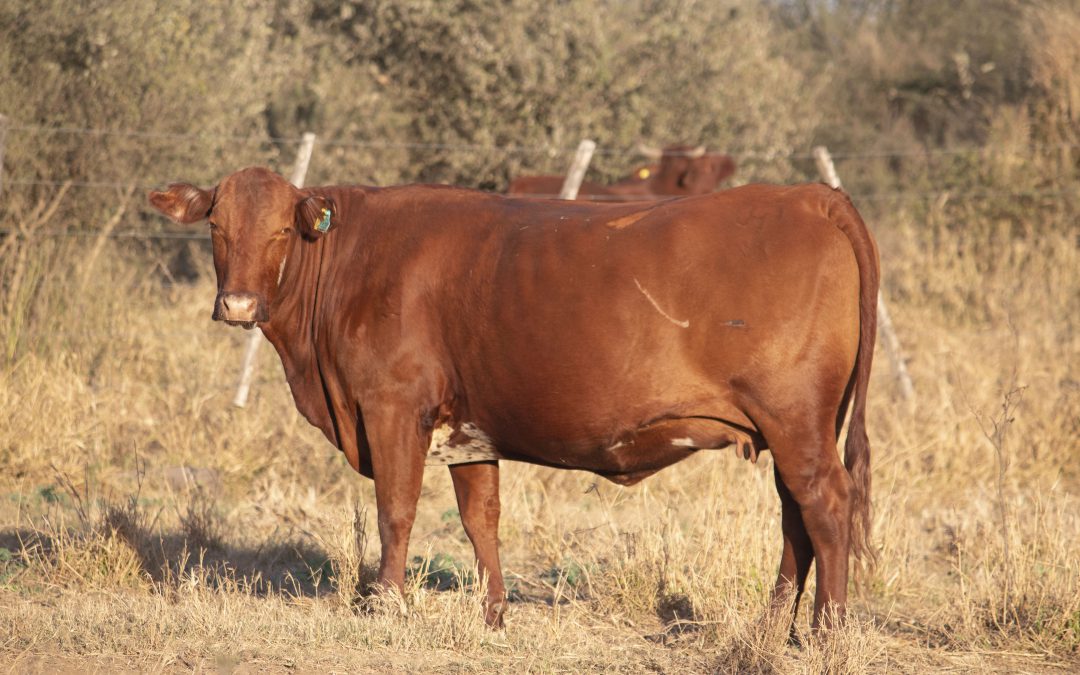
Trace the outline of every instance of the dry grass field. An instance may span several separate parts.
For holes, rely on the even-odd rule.
[[[771,0],[700,0],[476,3],[469,0],[283,0],[272,2],[10,0],[0,4],[0,99],[3,191],[0,195],[0,670],[15,672],[662,672],[667,673],[1080,672],[1080,53],[1079,0]],[[264,346],[249,407],[230,405],[248,332],[210,322],[215,286],[207,241],[129,236],[173,227],[145,207],[145,188],[175,179],[205,183],[255,162],[288,171],[300,133],[320,134],[308,183],[435,181],[498,189],[520,173],[564,171],[571,148],[585,135],[600,143],[589,177],[625,176],[636,141],[701,143],[738,157],[737,182],[806,180],[817,176],[807,150],[824,142],[882,250],[883,287],[918,395],[913,405],[901,401],[885,354],[879,347],[869,397],[876,565],[853,576],[849,622],[824,636],[809,633],[809,601],[799,612],[800,647],[765,612],[781,549],[780,512],[768,452],[754,465],[728,451],[704,452],[627,489],[588,474],[503,463],[501,539],[510,600],[504,632],[485,628],[473,564],[446,469],[428,469],[411,545],[409,587],[403,598],[367,597],[378,554],[373,489],[295,410],[277,356]]]
[[[469,546],[460,524],[447,471],[429,468],[411,547],[411,586],[402,603],[360,597],[377,561],[373,489],[296,413],[273,350],[263,350],[252,402],[243,410],[229,404],[247,333],[209,321],[214,289],[210,259],[202,244],[189,244],[200,276],[192,283],[168,283],[167,273],[125,263],[131,242],[45,238],[4,251],[36,288],[33,307],[7,295],[4,366],[0,374],[0,663],[13,672],[97,671],[772,672],[1055,672],[1080,670],[1080,333],[1080,265],[1073,210],[1065,209],[1065,226],[1016,237],[1014,225],[986,221],[955,228],[960,213],[941,199],[916,219],[911,210],[878,208],[869,219],[881,242],[886,291],[919,397],[912,407],[900,402],[884,354],[879,352],[869,400],[878,567],[860,573],[853,585],[852,621],[826,638],[809,634],[806,604],[799,620],[803,646],[788,646],[785,627],[763,619],[780,551],[779,508],[767,453],[755,466],[727,452],[705,452],[628,489],[590,475],[504,463],[501,542],[512,597],[505,632],[484,628]],[[71,260],[69,268],[43,268],[41,260]]]

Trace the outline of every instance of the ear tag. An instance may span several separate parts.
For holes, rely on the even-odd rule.
[[[322,208],[322,217],[315,225],[315,229],[323,233],[327,232],[330,227],[331,221],[331,211],[327,208]]]

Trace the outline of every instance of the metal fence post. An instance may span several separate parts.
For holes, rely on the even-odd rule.
[[[912,382],[907,370],[899,340],[896,335],[887,306],[879,289],[877,300],[877,311],[878,329],[881,336],[883,345],[890,363],[902,397],[906,401],[914,401],[915,394]],[[838,189],[842,187],[831,156],[826,147],[822,146],[815,146],[812,151],[813,156],[818,169],[824,181],[831,187]]]
[[[572,200],[576,199],[579,189],[596,147],[596,143],[589,139],[584,139],[580,143],[560,191],[559,199]]]

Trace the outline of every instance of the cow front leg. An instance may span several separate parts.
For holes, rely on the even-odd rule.
[[[474,548],[478,566],[478,574],[487,582],[487,593],[484,605],[486,624],[493,628],[502,628],[505,605],[505,588],[498,554],[498,529],[500,513],[499,482],[499,469],[497,461],[488,461],[454,465],[449,467],[454,486],[461,519],[466,533]]]
[[[409,539],[415,516],[423,478],[425,450],[415,419],[406,414],[385,410],[365,422],[371,449],[371,460],[375,487],[379,534],[381,545],[381,557],[377,583],[381,589],[403,591]]]

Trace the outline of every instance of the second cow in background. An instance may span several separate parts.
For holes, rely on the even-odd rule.
[[[705,146],[673,145],[661,149],[638,146],[643,155],[660,161],[656,164],[638,168],[628,177],[609,186],[585,180],[578,191],[578,199],[598,201],[631,201],[704,194],[714,191],[721,182],[734,174],[736,166],[733,158],[725,154],[707,153]],[[564,177],[552,175],[519,176],[510,182],[507,194],[554,198],[559,195]]]

